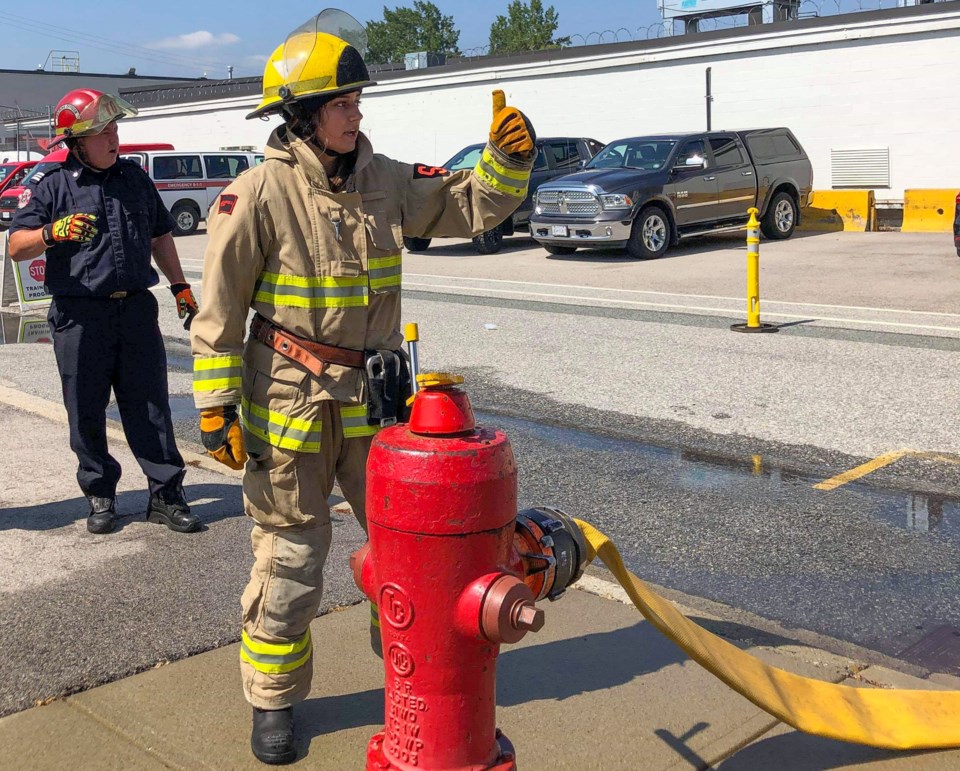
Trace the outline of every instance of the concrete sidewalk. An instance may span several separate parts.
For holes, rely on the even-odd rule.
[[[504,646],[498,664],[498,722],[516,748],[521,769],[684,769],[701,768],[796,771],[828,768],[960,769],[960,752],[892,753],[805,736],[784,726],[715,679],[657,632],[594,574],[556,603],[546,605],[547,627],[515,646]],[[153,571],[180,555],[183,571],[206,572],[207,582],[236,581],[247,568],[246,524],[235,515],[237,475],[224,473],[210,460],[188,452],[195,488],[209,496],[214,482],[223,487],[205,518],[209,531],[193,540],[136,522],[110,537],[89,538],[72,509],[44,515],[51,495],[70,488],[72,459],[50,450],[62,441],[51,404],[4,387],[1,392],[3,432],[9,454],[21,446],[22,473],[5,476],[5,495],[34,517],[50,516],[47,528],[31,532],[24,521],[6,523],[6,568],[0,590],[11,596],[26,582],[35,581],[38,591],[23,596],[31,611],[57,621],[39,651],[38,643],[10,638],[3,648],[8,689],[26,691],[23,662],[69,657],[60,678],[136,645],[158,645],[156,634],[201,634],[215,616],[198,613],[201,596],[239,623],[239,584],[224,594],[198,593],[179,606],[156,594]],[[238,645],[221,636],[208,652],[171,656],[158,649],[147,671],[117,679],[97,688],[82,679],[50,681],[63,692],[81,692],[0,718],[0,769],[226,769],[263,768],[249,753],[250,711],[239,690]],[[314,621],[315,673],[312,697],[296,709],[301,749],[297,768],[363,769],[367,741],[383,724],[383,670],[367,644],[367,605],[360,603],[332,610]],[[937,676],[935,684],[783,640],[749,648],[768,663],[811,677],[835,682],[917,688],[960,687],[960,680]],[[152,614],[167,621],[97,644],[70,647],[73,638],[92,640],[109,622],[96,620],[105,596],[125,589],[132,594],[109,613]],[[45,603],[56,571],[92,611],[79,629],[69,606]],[[82,580],[98,552],[106,575],[140,570],[139,584]],[[734,639],[749,639],[751,631],[727,625],[724,618],[684,609]],[[350,582],[342,557],[327,565],[331,588]],[[20,614],[11,603],[4,623],[15,628]],[[350,548],[348,531],[337,535],[341,547]]]
[[[516,745],[520,769],[679,769],[702,768],[796,771],[827,768],[950,769],[960,768],[960,752],[892,753],[801,735],[762,712],[693,663],[626,605],[575,589],[548,608],[547,627],[515,646],[504,648],[498,663],[498,724]],[[150,769],[154,768],[219,769],[263,768],[248,752],[250,712],[239,691],[238,645],[230,645],[0,720],[0,768]],[[363,604],[322,616],[314,622],[315,670],[312,697],[296,709],[301,755],[297,767],[323,769],[363,769],[366,743],[383,723],[382,668],[368,648],[366,608]],[[854,669],[856,663],[806,648],[783,646],[753,650],[765,661],[808,676],[837,681]],[[928,683],[872,667],[861,672],[853,682],[925,688]]]

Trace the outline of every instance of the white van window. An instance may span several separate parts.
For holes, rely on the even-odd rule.
[[[219,154],[215,155],[204,155],[204,160],[206,167],[207,177],[211,179],[225,178],[230,179],[237,177],[239,174],[249,168],[249,162],[247,157],[243,155]]]
[[[155,180],[188,179],[203,179],[203,172],[199,156],[185,155],[176,156],[172,155],[154,157],[154,172],[153,176]]]

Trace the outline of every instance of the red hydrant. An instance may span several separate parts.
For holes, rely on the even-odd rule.
[[[516,466],[508,439],[500,430],[477,427],[467,394],[454,386],[463,378],[438,375],[422,377],[408,424],[390,427],[377,434],[368,458],[366,495],[369,542],[351,558],[356,583],[379,608],[385,675],[385,730],[372,737],[367,750],[367,770],[511,771],[516,768],[513,746],[495,727],[495,665],[500,643],[512,643],[543,626],[544,614],[534,603],[541,598],[555,599],[581,575],[586,562],[586,546],[578,526],[564,514],[552,509],[516,510]]]

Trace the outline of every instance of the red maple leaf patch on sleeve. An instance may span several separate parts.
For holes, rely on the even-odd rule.
[[[218,213],[223,214],[231,215],[239,196],[232,194],[221,194],[219,204]]]

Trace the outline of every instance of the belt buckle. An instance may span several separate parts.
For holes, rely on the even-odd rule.
[[[118,291],[110,294],[109,297],[111,299],[125,299],[128,295],[128,291]]]

